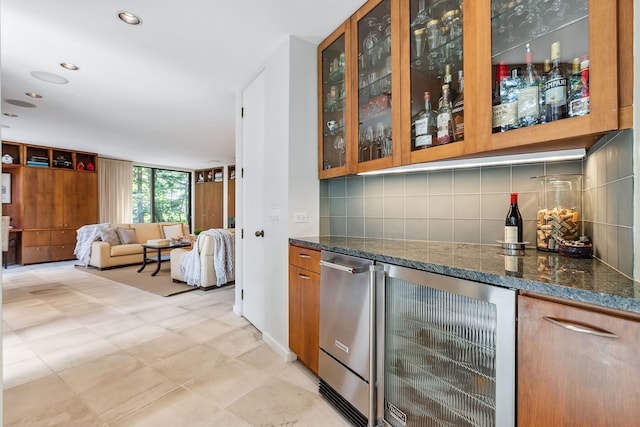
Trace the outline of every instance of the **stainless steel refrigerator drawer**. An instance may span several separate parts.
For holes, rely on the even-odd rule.
[[[323,351],[320,349],[319,358],[319,369],[320,377],[365,416],[369,413],[369,384],[356,375]]]

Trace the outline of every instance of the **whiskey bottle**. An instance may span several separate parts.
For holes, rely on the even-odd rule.
[[[508,77],[507,67],[505,62],[500,62],[496,67],[496,77],[494,86],[494,90],[492,106],[492,123],[493,133],[500,132],[504,121],[505,112],[501,104],[501,99],[500,92],[502,79]]]
[[[433,136],[436,131],[436,112],[431,109],[430,92],[424,92],[424,108],[414,116],[413,125],[415,132],[414,148],[417,149],[427,148],[433,145]]]
[[[437,118],[437,145],[451,143],[454,139],[453,134],[453,124],[451,103],[450,98],[449,85],[446,84],[442,86],[443,95],[442,98],[442,105],[439,110]]]
[[[454,137],[455,141],[460,141],[464,140],[464,85],[463,70],[459,70],[458,75],[458,83],[459,87],[458,91],[458,95],[453,104],[452,113],[453,117],[454,133]]]
[[[583,55],[581,59],[575,58],[574,60],[572,74],[569,80],[568,107],[568,113],[569,117],[581,116],[590,113],[589,78],[589,60],[587,55]]]
[[[552,67],[548,75],[545,87],[546,120],[550,122],[566,118],[567,116],[567,79],[562,73],[559,66],[560,54],[560,42],[554,42],[551,46],[551,53]]]
[[[529,42],[527,43],[525,57],[526,69],[524,74],[521,79],[517,102],[518,120],[521,127],[530,126],[538,123],[540,112],[540,79],[535,69],[533,61],[533,54],[531,51]]]

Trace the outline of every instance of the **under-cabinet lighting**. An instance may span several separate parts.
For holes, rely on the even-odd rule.
[[[510,165],[517,164],[543,162],[551,162],[573,160],[584,158],[586,154],[586,149],[571,149],[569,150],[564,150],[548,152],[530,153],[469,159],[460,159],[440,161],[403,166],[373,171],[359,173],[358,175],[373,175],[399,173],[406,173],[450,169],[471,168],[485,166]]]

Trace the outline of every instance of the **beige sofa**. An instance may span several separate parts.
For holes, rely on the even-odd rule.
[[[89,265],[102,269],[120,266],[143,263],[143,249],[141,245],[149,240],[162,239],[169,239],[179,234],[183,236],[189,236],[189,228],[187,224],[172,222],[164,222],[162,223],[113,224],[109,225],[109,229],[134,230],[136,243],[124,243],[120,240],[111,242],[105,241],[94,241],[91,245],[91,251]]]
[[[197,247],[192,250],[198,250],[200,255],[200,288],[207,290],[212,288],[217,287],[217,276],[214,267],[213,258],[216,250],[215,239],[211,236],[207,235],[203,235],[197,241]],[[174,282],[186,282],[180,267],[182,258],[189,249],[178,248],[171,251],[170,256],[171,277]],[[235,281],[235,274],[231,277],[227,277],[226,283],[231,283]],[[235,229],[229,229],[228,232],[235,233]],[[233,264],[235,265],[235,259]]]

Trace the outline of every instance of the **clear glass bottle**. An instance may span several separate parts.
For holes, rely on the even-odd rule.
[[[560,42],[554,42],[551,46],[551,53],[552,67],[547,77],[545,89],[546,120],[550,122],[566,118],[567,116],[567,79],[560,69],[559,62],[561,54]]]
[[[415,134],[414,148],[417,149],[427,148],[433,145],[434,136],[436,133],[436,122],[437,116],[435,111],[431,109],[430,92],[426,91],[424,93],[424,103],[425,101],[424,109],[417,113],[412,122]]]
[[[538,123],[540,114],[540,78],[535,68],[533,61],[533,53],[528,42],[527,42],[525,57],[526,69],[524,74],[521,79],[517,102],[518,104],[518,120],[521,127],[531,126]]]
[[[459,70],[458,75],[458,85],[459,83],[458,95],[453,104],[452,112],[453,116],[454,131],[454,135],[455,141],[460,141],[464,140],[464,85],[463,70]]]
[[[506,131],[517,128],[519,127],[518,120],[518,98],[519,88],[521,85],[521,68],[517,67],[511,70],[511,75],[501,80],[500,91],[501,108],[503,109],[503,117],[501,131]]]
[[[442,105],[439,110],[437,118],[437,144],[439,145],[449,143],[454,141],[453,132],[453,121],[449,85],[446,84],[442,86],[443,95],[442,98]]]

